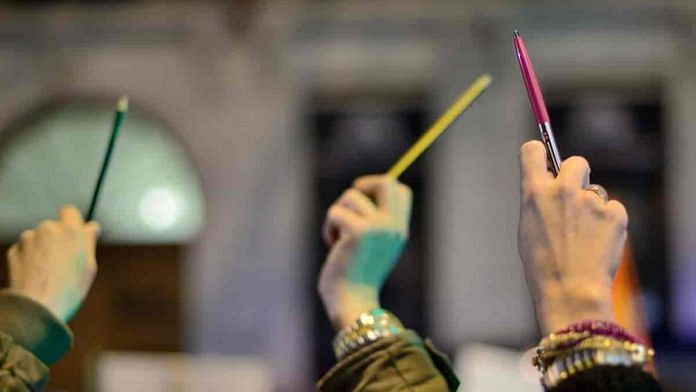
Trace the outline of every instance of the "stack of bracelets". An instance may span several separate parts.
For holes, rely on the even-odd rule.
[[[578,373],[594,367],[603,365],[616,366],[633,366],[642,367],[648,363],[654,355],[654,351],[646,346],[641,340],[631,335],[621,327],[611,322],[590,320],[572,324],[567,328],[551,334],[542,339],[537,349],[537,353],[532,362],[542,374],[542,383],[546,389],[554,388],[562,381]]]

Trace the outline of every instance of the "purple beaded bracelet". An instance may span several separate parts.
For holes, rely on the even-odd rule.
[[[641,339],[629,333],[622,327],[612,322],[599,320],[584,320],[573,324],[561,330],[554,333],[557,334],[561,334],[571,332],[588,332],[593,335],[599,335],[608,337],[623,341],[628,341],[632,343],[645,344]]]

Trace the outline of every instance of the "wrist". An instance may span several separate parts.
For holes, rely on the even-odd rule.
[[[10,287],[9,286],[8,291],[20,296],[27,298],[37,304],[44,308],[54,316],[62,321],[66,321],[60,315],[53,303],[50,300],[49,296],[37,293],[33,291],[29,290],[18,289]]]
[[[537,319],[542,334],[548,334],[561,329],[573,323],[583,320],[598,320],[613,321],[614,317],[611,302],[611,289],[609,284],[598,284],[594,283],[588,284],[574,283],[562,285],[558,284],[545,287],[535,304]]]
[[[398,318],[386,310],[380,308],[376,308],[368,312],[363,313],[348,326],[339,331],[336,335],[333,342],[334,353],[338,361],[342,360],[345,356],[362,348],[378,340],[396,335],[400,333],[404,330],[404,326]]]
[[[378,291],[374,287],[350,285],[351,284],[341,283],[329,290],[320,290],[320,296],[328,316],[335,330],[339,331],[354,323],[363,313],[367,313],[375,309],[380,307]]]

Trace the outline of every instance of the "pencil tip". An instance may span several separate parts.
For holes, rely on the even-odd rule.
[[[121,112],[126,112],[128,109],[128,97],[126,96],[122,96],[119,100],[117,106],[117,110]]]
[[[520,37],[520,35],[518,31],[518,30],[515,29],[514,31],[514,35],[512,36],[516,37]]]

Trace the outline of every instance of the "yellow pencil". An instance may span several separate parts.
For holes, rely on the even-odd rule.
[[[388,171],[387,175],[398,179],[408,167],[445,131],[459,118],[463,112],[467,110],[474,101],[486,91],[492,81],[492,77],[488,74],[484,74],[478,78],[442,116],[414,143]]]

